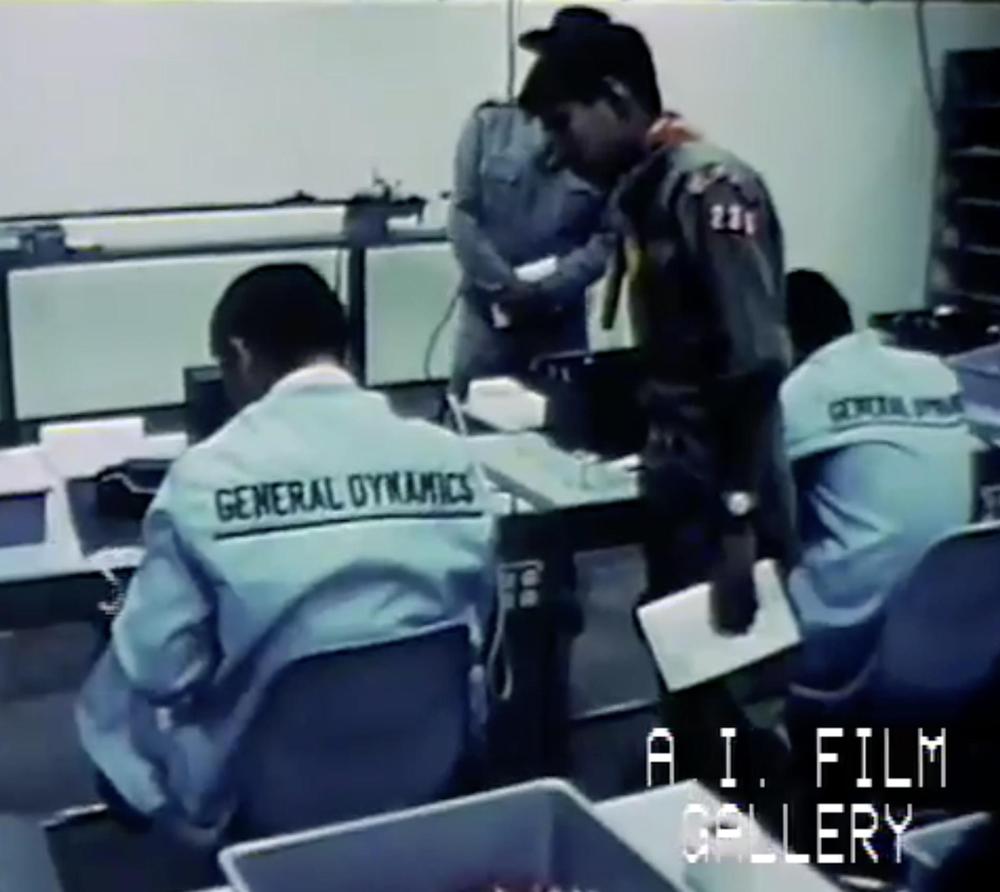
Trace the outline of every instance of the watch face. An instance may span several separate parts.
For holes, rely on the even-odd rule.
[[[753,508],[754,501],[752,496],[748,493],[744,492],[736,492],[727,494],[726,499],[726,507],[730,514],[737,517],[741,517],[747,515]]]

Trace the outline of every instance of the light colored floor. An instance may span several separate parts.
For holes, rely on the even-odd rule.
[[[64,807],[95,800],[90,769],[78,743],[72,712],[76,692],[98,646],[96,634],[87,626],[73,625],[3,636],[0,640],[0,812],[47,814]]]

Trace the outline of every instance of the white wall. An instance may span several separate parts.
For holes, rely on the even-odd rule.
[[[0,215],[79,208],[266,200],[303,189],[325,197],[348,193],[368,182],[372,169],[430,196],[449,187],[451,154],[461,121],[477,100],[502,93],[506,77],[505,12],[501,0],[435,2],[201,3],[101,4],[0,4]],[[860,316],[879,309],[918,305],[922,301],[935,147],[920,79],[912,4],[903,2],[628,2],[607,3],[612,12],[642,27],[654,46],[668,103],[682,110],[713,139],[732,148],[759,167],[770,183],[785,225],[790,265],[813,264],[831,273],[854,301]],[[1000,3],[928,4],[930,42],[936,63],[945,49],[1000,44]],[[377,313],[379,345],[407,369],[418,366],[426,343],[413,335],[412,314]],[[548,20],[556,4],[525,1],[518,12],[522,28]],[[142,240],[132,224],[127,237]]]
[[[270,200],[301,189],[323,196],[346,195],[369,182],[373,168],[419,192],[440,191],[448,186],[451,153],[457,129],[472,105],[504,84],[503,6],[490,3],[380,3],[330,4],[264,3],[90,3],[0,3],[0,214],[124,206]]]
[[[337,284],[339,267],[338,252],[327,250],[267,254],[190,257],[178,259],[50,267],[15,272],[10,278],[10,319],[16,415],[23,420],[183,403],[183,367],[211,363],[207,328],[213,306],[228,283],[257,263],[300,262],[314,266],[333,286]]]

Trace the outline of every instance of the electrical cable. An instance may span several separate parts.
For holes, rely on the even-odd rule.
[[[105,547],[89,553],[81,553],[83,561],[102,577],[107,585],[110,593],[110,598],[97,603],[97,610],[109,619],[116,617],[123,609],[127,592],[127,586],[116,572],[124,568],[134,568],[141,562],[144,552],[142,545]],[[69,511],[69,498],[66,477],[47,452],[43,445],[39,444],[37,454],[42,465],[51,477],[53,491],[58,493],[57,497],[65,502],[65,510]]]
[[[939,105],[935,94],[926,18],[926,0],[915,0],[914,4],[915,22],[920,60],[923,87],[927,104],[935,130],[940,134],[940,116]]]
[[[424,380],[430,380],[432,376],[432,365],[433,355],[437,348],[438,342],[457,306],[459,298],[457,291],[449,303],[442,317],[433,330],[428,340],[422,363],[422,368]]]
[[[496,622],[487,650],[485,662],[485,671],[487,684],[495,699],[501,702],[507,702],[512,695],[514,684],[514,673],[505,644],[507,606],[498,591]],[[474,450],[470,448],[473,470],[477,477],[486,501],[486,509],[493,517],[496,525],[499,520],[492,501],[489,497],[490,489],[486,473]],[[448,408],[452,414],[457,432],[462,438],[467,440],[469,436],[468,426],[461,406],[455,394],[448,392],[445,396]],[[501,688],[497,689],[496,680],[498,663],[502,666],[503,684]]]
[[[516,81],[517,41],[517,6],[518,0],[507,0],[506,7],[507,73],[506,95],[508,102],[513,102],[515,97]]]

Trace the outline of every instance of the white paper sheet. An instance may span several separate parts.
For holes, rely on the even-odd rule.
[[[50,472],[40,457],[40,447],[33,445],[0,450],[0,495],[9,495],[44,492],[52,488],[54,481]]]
[[[753,625],[747,633],[739,636],[721,635],[710,623],[709,584],[703,583],[643,606],[638,611],[638,618],[664,682],[670,690],[682,690],[760,661],[795,646],[800,640],[799,629],[773,561],[759,561],[754,570],[759,606]]]
[[[515,269],[515,274],[520,281],[528,283],[535,283],[540,282],[554,274],[558,269],[558,259],[554,256],[549,256],[540,260],[525,264]]]
[[[525,431],[539,428],[544,424],[547,401],[543,395],[526,387],[514,378],[506,377],[476,379],[470,384],[468,400],[464,408],[468,415],[501,431],[510,432]]]

